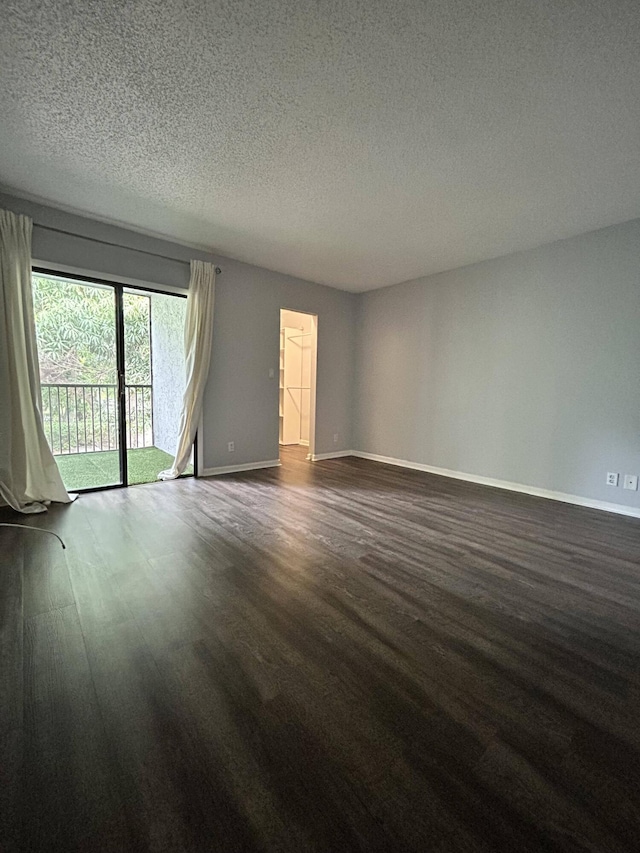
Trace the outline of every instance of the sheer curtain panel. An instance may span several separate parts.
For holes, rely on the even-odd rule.
[[[50,501],[68,503],[71,499],[64,486],[57,466],[46,439],[42,423],[40,385],[31,282],[31,249],[32,219],[0,209],[0,501],[23,513],[43,512]]]
[[[216,274],[214,265],[200,261],[190,261],[190,278],[185,323],[185,366],[186,382],[183,400],[176,453],[172,467],[160,473],[157,478],[164,480],[175,479],[183,473],[188,463],[202,409],[204,390],[209,370],[211,356]]]

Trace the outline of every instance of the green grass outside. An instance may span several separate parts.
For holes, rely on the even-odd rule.
[[[59,456],[55,457],[66,488],[71,491],[87,488],[116,484],[120,483],[119,456],[118,451],[100,451]],[[161,471],[171,467],[173,456],[155,447],[127,450],[128,475],[129,485],[154,482]],[[190,464],[184,474],[193,474],[193,468]]]

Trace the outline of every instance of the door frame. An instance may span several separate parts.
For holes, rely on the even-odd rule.
[[[31,273],[80,283],[93,284],[113,288],[115,304],[116,358],[117,379],[119,456],[121,482],[116,484],[75,489],[74,493],[96,492],[130,487],[128,480],[126,426],[126,392],[124,318],[123,296],[126,290],[134,290],[186,299],[188,294],[127,282],[104,279],[92,275],[67,272],[35,262],[31,268]],[[196,431],[193,449],[193,475],[187,475],[198,479],[199,473],[198,431]]]
[[[318,325],[318,314],[313,312],[287,306],[281,306],[278,310],[278,342],[280,341],[281,321],[281,311],[288,311],[299,314],[303,314],[311,318],[311,352],[310,375],[310,395],[309,418],[309,443],[308,452],[306,457],[307,461],[313,461],[315,453],[316,423],[316,405],[317,371]],[[279,457],[281,444],[278,444],[278,455]],[[278,391],[278,401],[279,399],[279,389]]]

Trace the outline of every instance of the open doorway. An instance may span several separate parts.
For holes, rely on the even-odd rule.
[[[309,460],[313,457],[315,441],[315,417],[317,342],[317,315],[282,308],[280,312],[279,412],[279,440],[281,455],[285,452],[290,455]]]

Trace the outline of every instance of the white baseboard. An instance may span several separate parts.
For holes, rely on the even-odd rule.
[[[382,463],[466,481],[571,504],[610,512],[633,517],[640,517],[640,508],[632,507],[574,495],[542,489],[537,487],[441,468],[425,464],[359,451],[351,451],[348,455]]]
[[[321,461],[352,456],[386,464],[493,487],[557,501],[632,517],[640,518],[640,508],[628,506],[544,489],[536,487],[453,470],[386,456],[355,450],[344,450],[312,455],[312,461]],[[199,477],[205,477],[280,466],[280,459],[204,469],[200,472]]]
[[[349,456],[356,455],[353,450],[345,450],[341,451],[336,451],[328,453],[313,454],[310,461],[320,461],[337,458],[341,458]]]
[[[199,472],[199,477],[207,477],[260,469],[280,466],[280,459],[257,462],[247,463],[236,465],[226,466],[214,468],[206,468]]]
[[[301,439],[299,443],[300,445],[305,446],[309,446],[309,441],[307,440],[303,440]]]

